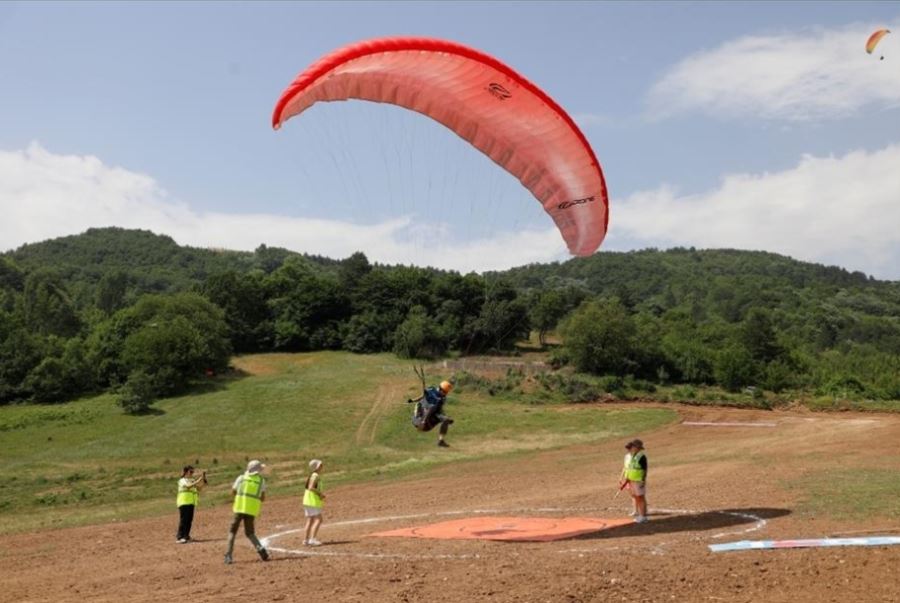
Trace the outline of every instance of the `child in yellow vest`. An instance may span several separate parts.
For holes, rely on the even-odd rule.
[[[634,521],[637,523],[644,523],[648,521],[648,515],[646,499],[646,479],[648,471],[648,462],[642,441],[638,439],[631,441],[632,447],[632,456],[629,462],[629,466],[625,471],[625,477],[628,481],[628,486],[633,499],[637,514]]]
[[[634,447],[633,442],[628,442],[625,446],[626,452],[620,482],[620,491],[626,488],[629,484],[627,477],[626,477],[631,466],[631,462],[634,452]],[[632,496],[633,506],[633,510],[628,514],[632,517],[638,516],[639,512],[637,502]]]
[[[322,492],[320,476],[324,463],[318,459],[313,459],[308,463],[311,473],[306,481],[303,502],[304,509],[307,519],[305,529],[305,537],[303,544],[307,546],[318,546],[322,543],[316,538],[321,522],[325,496]]]

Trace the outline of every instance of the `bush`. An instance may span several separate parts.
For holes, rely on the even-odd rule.
[[[165,373],[174,391],[185,388],[193,377],[201,375],[210,366],[203,336],[199,331],[187,318],[179,316],[167,322],[153,323],[130,335],[126,340],[121,360],[124,366],[130,369],[129,378],[136,372],[154,376]]]
[[[623,374],[635,365],[635,324],[619,301],[591,301],[583,304],[569,317],[563,326],[562,333],[567,354],[578,371],[587,373],[600,374],[608,373]]]
[[[542,372],[535,375],[535,379],[541,386],[544,390],[550,392],[559,390],[564,382],[564,377],[557,373],[548,373]]]
[[[657,389],[656,385],[648,380],[640,379],[635,379],[630,377],[625,380],[625,386],[630,389],[640,392],[651,393],[655,393]]]
[[[464,391],[475,391],[488,394],[489,396],[493,396],[503,393],[516,391],[521,386],[524,379],[524,373],[521,369],[511,368],[508,369],[505,377],[494,379],[484,377],[465,371],[458,372],[454,375],[453,380],[457,392],[460,393]]]
[[[717,382],[723,387],[732,392],[739,391],[742,387],[752,384],[754,373],[754,366],[752,357],[743,346],[731,345],[718,354],[714,370]]]
[[[623,378],[615,375],[609,375],[600,378],[598,382],[598,387],[603,391],[611,394],[615,394],[618,392],[624,392],[624,382]]]
[[[696,384],[709,383],[713,381],[713,366],[715,362],[712,351],[708,346],[687,337],[697,337],[692,331],[687,334],[683,335],[686,339],[679,339],[674,333],[665,340],[663,345],[666,357],[676,373],[676,380]]]
[[[769,363],[765,368],[762,381],[762,385],[765,389],[778,393],[794,385],[794,372],[791,367],[785,362],[781,360],[776,360]]]
[[[423,307],[414,307],[410,312],[405,321],[397,327],[394,337],[394,350],[397,355],[404,358],[417,358],[432,359],[446,353],[447,347],[447,342],[442,336],[438,323],[427,315]]]
[[[577,377],[572,377],[563,381],[561,390],[570,402],[581,403],[594,401],[600,398],[602,393],[602,389],[584,380]]]
[[[384,351],[390,349],[396,322],[392,316],[369,311],[364,313],[355,315],[351,318],[345,329],[343,337],[343,347],[349,351],[356,353],[372,353]]]
[[[32,399],[37,402],[44,403],[63,402],[70,396],[69,387],[69,381],[66,368],[62,360],[53,357],[43,358],[41,363],[30,372],[23,386],[32,393]]]
[[[452,380],[454,384],[454,389],[456,393],[461,393],[464,391],[476,391],[486,387],[486,384],[490,382],[483,377],[467,371],[459,371],[453,374]]]
[[[676,387],[672,393],[673,397],[676,401],[693,401],[697,399],[697,392],[694,387],[690,386]]]
[[[164,375],[174,391],[187,387],[192,380],[201,376],[208,370],[222,371],[228,366],[231,350],[227,335],[227,328],[222,310],[201,296],[189,292],[170,296],[145,295],[134,306],[118,312],[110,319],[98,325],[89,338],[87,356],[96,373],[97,384],[103,386],[121,383],[137,370],[152,375]]]
[[[121,389],[117,403],[126,413],[134,415],[145,414],[149,411],[158,394],[159,388],[155,377],[143,371],[135,371],[129,375],[127,382]]]
[[[515,288],[502,281],[492,281],[487,285],[484,302],[481,307],[478,317],[468,322],[465,328],[466,333],[465,338],[468,342],[465,347],[467,352],[512,351],[516,342],[529,336],[530,330],[528,309],[523,300],[519,299]]]
[[[836,397],[848,398],[851,397],[860,397],[864,395],[866,391],[866,387],[860,380],[855,377],[849,376],[840,376],[832,379],[819,389],[816,393],[823,394],[827,394]]]
[[[566,365],[571,361],[567,350],[563,347],[558,347],[551,350],[548,356],[548,364],[554,369],[559,369]]]

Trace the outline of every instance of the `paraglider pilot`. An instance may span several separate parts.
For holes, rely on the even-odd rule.
[[[454,421],[443,413],[443,406],[453,386],[451,382],[445,380],[437,387],[432,386],[425,388],[422,396],[414,400],[410,399],[406,402],[416,404],[412,421],[417,430],[427,432],[439,425],[439,436],[437,446],[442,447],[449,447],[444,438],[447,433],[449,427]]]

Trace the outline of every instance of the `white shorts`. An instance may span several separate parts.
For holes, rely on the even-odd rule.
[[[630,492],[633,496],[645,496],[646,492],[646,486],[645,482],[634,482],[632,481],[628,483],[628,487]]]
[[[304,505],[305,517],[315,517],[321,515],[323,511],[323,507],[316,507],[308,506]]]

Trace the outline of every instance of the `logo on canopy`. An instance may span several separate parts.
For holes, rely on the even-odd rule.
[[[487,91],[500,100],[506,100],[510,98],[513,94],[506,88],[498,83],[491,83],[486,87]]]
[[[595,201],[595,196],[591,196],[589,197],[562,202],[557,205],[559,210],[564,210],[570,208],[574,206],[581,205]]]

